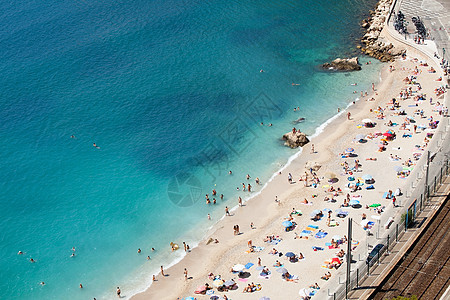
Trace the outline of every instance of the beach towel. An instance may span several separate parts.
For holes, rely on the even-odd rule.
[[[303,230],[300,234],[300,236],[307,236],[312,233],[311,231],[307,230]]]
[[[254,264],[249,262],[249,264],[248,262],[245,266],[246,269],[250,269]]]
[[[318,232],[315,234],[315,238],[316,238],[320,239],[325,237],[328,233],[324,232]]]
[[[374,189],[374,185],[370,185],[365,188],[368,190]]]
[[[330,221],[329,225],[328,226],[328,227],[332,227],[339,226],[339,224],[335,221]]]
[[[323,251],[324,249],[325,248],[314,246],[312,247],[314,251]]]
[[[319,226],[317,225],[308,225],[308,227],[315,229],[319,229]]]
[[[239,278],[238,280],[242,282],[247,282],[248,280],[248,278]]]
[[[328,246],[329,249],[339,249],[339,246],[336,247],[332,246]]]

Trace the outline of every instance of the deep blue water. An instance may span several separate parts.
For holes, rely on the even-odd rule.
[[[296,152],[284,147],[279,138],[293,127],[291,121],[303,116],[307,119],[299,127],[310,135],[320,125],[355,98],[350,83],[357,82],[359,90],[366,89],[378,78],[379,64],[375,62],[358,73],[325,73],[316,66],[333,58],[351,55],[359,32],[358,22],[375,5],[375,1],[352,0],[312,1],[122,1],[75,0],[59,2],[39,0],[0,3],[0,162],[0,289],[7,299],[64,299],[113,298],[116,286],[121,286],[127,296],[145,287],[161,264],[167,265],[182,254],[169,252],[169,243],[186,241],[192,245],[202,237],[207,227],[207,213],[218,221],[225,205],[236,205],[236,190],[248,173],[264,182]],[[205,196],[214,188],[226,197],[215,206],[204,204]],[[76,257],[70,257],[72,246],[76,246]],[[301,112],[292,112],[295,106],[301,106]]]

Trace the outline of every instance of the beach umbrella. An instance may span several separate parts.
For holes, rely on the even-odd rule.
[[[334,239],[336,241],[341,239],[341,236],[339,235],[335,235],[331,238]]]
[[[336,210],[336,215],[339,216],[343,217],[347,216],[349,212],[348,211],[344,211],[340,209]]]
[[[369,174],[365,174],[367,175],[362,176],[362,179],[367,180],[371,180],[374,178]]]
[[[224,282],[223,280],[217,279],[219,280],[215,280],[213,281],[213,285],[217,287],[223,286]]]
[[[349,148],[345,149],[345,152],[348,153],[353,153],[354,151],[354,149],[352,148]]]
[[[332,210],[328,208],[323,209],[324,212],[328,212],[331,211],[332,213]]]
[[[242,272],[240,271],[244,270],[245,266],[241,264],[237,264],[233,266],[232,270],[236,272]]]
[[[369,123],[373,123],[371,119],[364,119],[363,118],[362,123],[366,123],[364,124]]]
[[[286,268],[282,267],[278,269],[277,268],[277,272],[281,273],[282,274],[288,273],[288,270]]]
[[[391,133],[385,132],[387,133],[383,133],[382,135],[388,137],[392,137],[393,135]]]
[[[348,204],[351,206],[360,204],[361,203],[357,200],[353,199],[354,200],[350,200]]]
[[[327,172],[326,171],[325,176],[327,179],[332,179],[337,178],[337,175],[335,173],[331,172]]]
[[[295,257],[295,254],[292,252],[287,252],[285,255],[285,256],[290,258],[291,257]]]
[[[316,215],[320,214],[320,210],[315,210],[311,212],[310,215],[311,217],[315,217]]]
[[[223,284],[228,287],[233,285],[236,283],[232,280],[228,280]]]
[[[375,207],[373,208],[381,206],[381,204],[377,203],[376,204],[372,204],[368,207]]]
[[[401,166],[395,166],[394,169],[396,172],[400,172],[403,171],[403,167]]]
[[[357,134],[359,135],[356,135],[356,140],[361,140],[365,138],[365,135],[361,134]]]
[[[290,221],[286,220],[287,221],[283,221],[282,224],[283,226],[287,228],[288,227],[294,226],[292,225],[294,224]]]
[[[369,221],[370,220],[364,219],[366,220],[363,220],[360,222],[361,226],[365,227]]]
[[[302,297],[309,297],[310,292],[309,291],[308,289],[304,288],[303,288],[299,290],[299,295]]]

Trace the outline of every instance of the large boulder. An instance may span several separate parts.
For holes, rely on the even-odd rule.
[[[306,144],[309,143],[309,139],[307,138],[306,134],[299,131],[296,131],[295,133],[291,131],[283,135],[283,140],[285,140],[285,145],[290,147],[293,148],[302,147]]]
[[[358,58],[356,57],[352,57],[354,58],[344,59],[338,58],[334,60],[330,63],[326,63],[321,66],[325,69],[331,70],[346,71],[362,70],[361,69],[361,67],[358,62]]]

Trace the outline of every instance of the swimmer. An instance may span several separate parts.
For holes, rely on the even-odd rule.
[[[72,252],[71,257],[75,257],[76,256],[74,252],[73,254]]]
[[[269,122],[268,127],[272,127],[273,125],[274,124],[270,123]]]
[[[72,247],[71,251],[72,249],[72,251],[76,251],[75,247]]]
[[[45,282],[41,282],[40,285],[44,286],[45,284]]]
[[[292,86],[299,86],[301,84],[295,83],[291,83]]]
[[[82,284],[80,282],[79,287],[82,288],[83,288]]]
[[[211,217],[209,213],[208,212],[207,218],[208,216],[208,220],[211,220]]]
[[[22,255],[24,253],[22,251],[18,251],[18,255]]]
[[[155,251],[155,248],[151,248],[151,251]]]
[[[98,149],[100,149],[100,147],[95,144],[97,143],[93,143],[93,147],[94,147]]]
[[[147,260],[150,260],[151,259],[150,256],[147,256]]]
[[[70,138],[74,139],[77,138],[73,135],[71,135]]]
[[[141,250],[142,249],[138,248],[137,253],[141,253]]]
[[[263,73],[265,71],[262,69],[260,69],[260,73]]]
[[[30,258],[30,262],[33,263],[36,261],[32,258]]]
[[[232,171],[230,169],[229,174],[230,175],[232,175]]]

